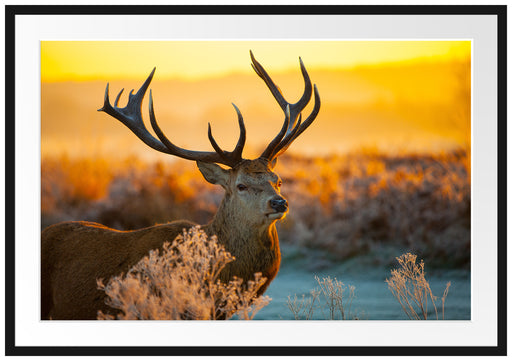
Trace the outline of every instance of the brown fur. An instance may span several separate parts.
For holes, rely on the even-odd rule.
[[[192,227],[194,223],[186,221],[177,221],[133,231],[118,231],[96,223],[86,222],[64,222],[46,228],[41,235],[42,248],[41,305],[42,319],[96,319],[98,309],[107,314],[113,312],[105,304],[105,293],[97,289],[96,279],[107,279],[126,272],[153,249],[160,249],[165,241],[170,242],[185,229]],[[273,210],[268,203],[271,199],[279,197],[278,176],[272,172],[271,165],[263,159],[246,160],[232,169],[223,169],[217,165],[198,162],[198,167],[209,182],[223,186],[226,193],[214,218],[210,223],[201,227],[209,236],[217,235],[219,241],[235,257],[235,261],[228,264],[221,274],[221,278],[225,283],[235,276],[247,280],[252,279],[255,272],[260,272],[268,279],[258,294],[263,293],[277,273],[280,265],[280,253],[278,237],[275,226],[276,220],[284,217],[285,213],[268,216]],[[248,190],[240,191],[236,186],[242,182],[248,186]]]

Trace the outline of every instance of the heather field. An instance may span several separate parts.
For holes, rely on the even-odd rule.
[[[464,151],[429,155],[411,154],[387,155],[374,150],[364,150],[352,154],[319,158],[282,156],[276,170],[283,179],[282,193],[288,199],[291,211],[278,228],[281,244],[295,246],[301,252],[307,253],[311,250],[326,250],[333,261],[341,261],[360,255],[372,255],[377,263],[388,263],[396,257],[387,258],[386,249],[396,249],[415,253],[431,266],[468,269],[470,265],[470,209],[471,205],[470,180],[468,173],[469,161]],[[98,222],[117,229],[130,230],[179,219],[189,219],[201,224],[207,223],[213,216],[222,197],[222,188],[206,183],[193,163],[184,161],[148,163],[135,158],[118,161],[103,159],[71,159],[64,156],[60,158],[46,158],[42,160],[41,208],[42,212],[42,228],[63,220],[85,220]]]
[[[432,286],[436,293],[441,293],[447,281],[453,282],[448,301],[447,319],[470,319],[471,205],[469,160],[464,150],[435,154],[387,154],[369,149],[349,154],[318,158],[308,158],[289,155],[281,157],[276,170],[283,179],[282,193],[289,201],[290,213],[278,227],[283,259],[280,272],[266,293],[274,300],[260,312],[256,319],[294,319],[286,304],[287,296],[306,295],[315,287],[315,275],[333,276],[356,287],[354,307],[362,311],[358,317],[372,319],[398,319],[406,317],[384,283],[398,256],[409,251],[426,262]],[[149,163],[136,158],[120,160],[104,159],[76,159],[63,156],[42,159],[41,193],[42,228],[63,220],[85,220],[98,222],[117,229],[130,230],[178,219],[188,219],[204,225],[211,219],[223,195],[223,190],[204,181],[193,162],[182,161]]]

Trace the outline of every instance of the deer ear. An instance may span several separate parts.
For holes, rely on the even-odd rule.
[[[218,184],[226,188],[228,181],[229,175],[229,171],[225,169],[221,168],[221,167],[214,163],[208,163],[197,161],[197,165],[204,178],[209,182],[213,184]]]

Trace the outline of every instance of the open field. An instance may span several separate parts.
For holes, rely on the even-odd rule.
[[[318,158],[282,156],[276,169],[283,179],[283,195],[288,199],[291,210],[289,216],[278,227],[281,243],[298,246],[305,254],[311,249],[327,250],[333,261],[341,261],[357,255],[374,254],[377,263],[390,263],[396,255],[386,259],[382,250],[388,247],[413,252],[432,266],[470,268],[470,180],[467,173],[468,159],[463,151],[433,155],[387,155],[367,149],[350,155]],[[133,158],[120,161],[61,158],[42,159],[42,227],[64,220],[85,220],[98,222],[114,228],[129,230],[180,219],[188,219],[204,225],[211,219],[222,197],[222,188],[207,184],[191,162],[179,161],[167,164],[161,162],[149,163]]]
[[[274,300],[258,314],[257,319],[294,319],[286,304],[287,296],[307,294],[315,286],[314,275],[333,276],[357,288],[353,306],[363,319],[405,319],[405,315],[384,282],[399,255],[410,252],[425,260],[434,293],[440,294],[447,281],[453,282],[447,302],[446,319],[470,319],[470,264],[471,260],[470,217],[470,179],[467,172],[468,160],[463,151],[433,155],[387,155],[370,149],[348,155],[316,158],[282,156],[276,169],[283,179],[282,193],[289,201],[291,210],[288,216],[278,227],[283,257],[281,271],[266,293]],[[204,181],[193,163],[184,161],[147,163],[135,158],[118,161],[103,159],[90,160],[61,157],[42,159],[42,227],[64,220],[87,220],[126,230],[184,218],[203,224],[211,219],[222,197],[222,189]]]

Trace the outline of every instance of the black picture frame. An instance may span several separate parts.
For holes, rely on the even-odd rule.
[[[5,355],[10,356],[149,356],[192,356],[196,355],[257,356],[283,355],[294,356],[384,355],[389,356],[424,356],[457,355],[461,356],[506,355],[507,351],[507,159],[507,99],[506,95],[507,77],[507,6],[425,5],[411,6],[396,5],[364,6],[318,5],[284,5],[264,6],[256,5],[146,6],[30,6],[14,5],[5,7],[5,74],[6,78],[5,137],[5,272]],[[480,346],[468,347],[447,346],[439,347],[314,347],[310,346],[298,347],[281,346],[275,347],[211,347],[124,347],[108,346],[96,347],[20,346],[16,345],[15,294],[16,285],[15,280],[15,211],[16,205],[15,190],[18,185],[15,176],[15,125],[16,119],[14,90],[16,86],[15,77],[15,28],[17,16],[46,14],[63,15],[102,15],[121,14],[125,15],[184,14],[230,15],[252,14],[301,15],[341,14],[350,15],[446,15],[450,14],[495,15],[497,19],[498,62],[497,67],[498,129],[496,149],[498,161],[498,173],[497,224],[498,234],[497,271],[498,293],[497,338],[495,347]]]

